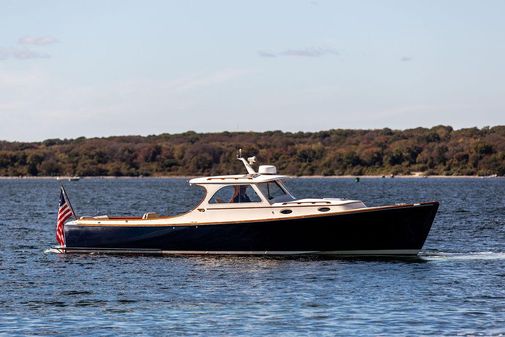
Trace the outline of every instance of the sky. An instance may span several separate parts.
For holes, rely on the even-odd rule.
[[[397,129],[450,125],[456,128],[505,125],[505,1],[429,0],[359,0],[355,1],[321,0],[190,1],[68,0],[0,0],[0,140],[19,141],[39,141],[51,138],[97,137],[116,135],[147,135],[160,133],[281,130],[286,131],[313,131],[340,128],[390,128]]]

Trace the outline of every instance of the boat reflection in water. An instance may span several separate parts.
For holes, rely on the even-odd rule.
[[[65,245],[55,247],[59,252],[66,253],[92,252],[113,253],[183,254],[284,255],[313,255],[317,254],[355,256],[402,256],[417,255],[423,246],[429,232],[439,205],[435,202],[368,207],[362,201],[330,198],[298,199],[289,192],[283,182],[286,176],[278,175],[275,166],[260,165],[257,173],[252,167],[256,158],[243,159],[240,153],[238,157],[245,166],[248,174],[194,178],[189,183],[204,188],[206,193],[198,206],[187,213],[175,216],[162,216],[156,213],[147,213],[140,217],[127,217],[105,216],[85,217],[66,223],[64,229]]]

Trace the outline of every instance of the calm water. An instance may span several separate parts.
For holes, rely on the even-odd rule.
[[[245,257],[165,257],[82,255],[65,256],[44,252],[53,243],[59,182],[50,180],[0,180],[0,335],[131,335],[138,336],[177,335],[311,336],[472,335],[505,335],[505,179],[363,179],[359,184],[350,179],[302,179],[288,182],[292,190],[299,197],[329,196],[361,199],[370,205],[404,202],[440,200],[441,206],[420,260],[357,260]],[[65,182],[72,202],[80,215],[117,214],[141,214],[147,211],[174,214],[188,210],[201,196],[200,190],[189,187],[184,179],[85,179],[78,182]]]

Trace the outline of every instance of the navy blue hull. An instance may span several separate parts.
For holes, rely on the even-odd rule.
[[[386,207],[381,209],[358,211],[343,214],[270,221],[204,225],[140,227],[136,226],[89,226],[69,225],[65,226],[66,247],[68,251],[90,250],[151,251],[185,252],[340,252],[389,251],[403,251],[414,254],[421,249],[427,237],[438,208],[438,202],[417,205]]]

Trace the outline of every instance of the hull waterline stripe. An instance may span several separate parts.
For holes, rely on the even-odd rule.
[[[372,256],[399,255],[417,255],[420,250],[416,249],[381,250],[356,250],[334,251],[201,251],[179,250],[163,250],[141,249],[114,249],[100,248],[96,249],[84,248],[71,248],[55,247],[60,253],[99,253],[122,254],[145,254],[168,255],[327,255],[350,256],[361,256],[365,255]]]

